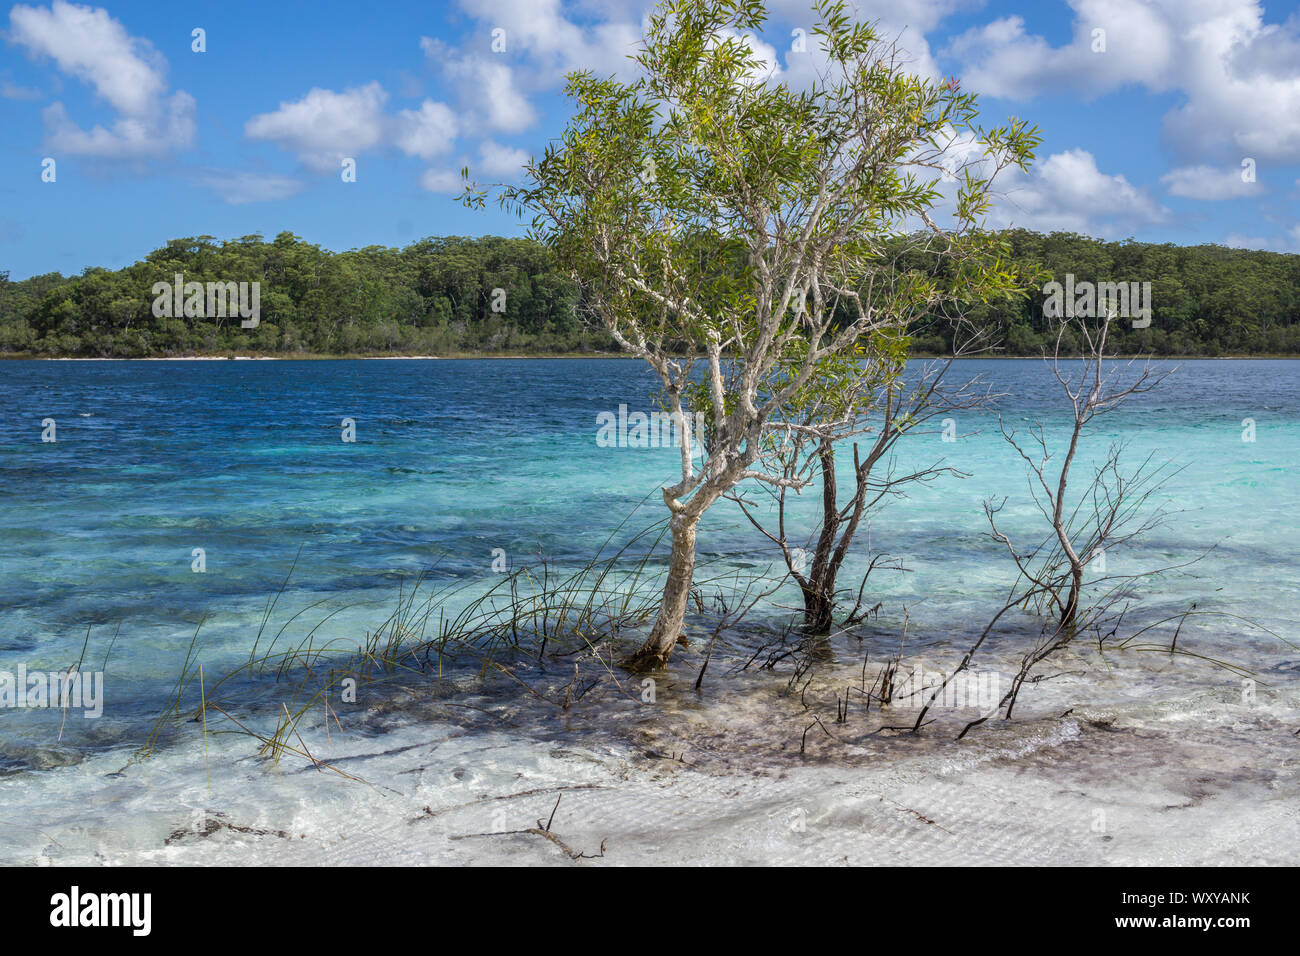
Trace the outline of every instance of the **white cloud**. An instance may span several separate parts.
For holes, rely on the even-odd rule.
[[[1300,223],[1287,230],[1285,235],[1268,237],[1250,236],[1235,232],[1229,233],[1223,243],[1229,247],[1262,250],[1270,250],[1280,252],[1300,253]]]
[[[51,151],[111,158],[136,158],[154,155],[192,142],[194,131],[194,100],[181,90],[167,101],[164,115],[145,119],[127,116],[114,121],[111,130],[97,124],[89,130],[84,130],[69,118],[61,101],[52,104],[42,112]]]
[[[465,186],[460,173],[447,170],[429,169],[424,172],[420,179],[421,187],[431,192],[450,194],[460,194]]]
[[[1221,200],[1260,195],[1261,189],[1259,182],[1245,182],[1242,177],[1243,169],[1225,169],[1203,165],[1176,168],[1160,178],[1171,195],[1202,200]]]
[[[479,148],[480,165],[483,171],[489,175],[505,178],[514,178],[520,175],[524,165],[530,160],[530,155],[526,150],[504,146],[490,140],[482,143]]]
[[[422,36],[419,46],[428,58],[439,65],[444,73],[458,88],[462,107],[461,124],[464,129],[517,133],[533,125],[538,117],[536,110],[517,86],[514,69],[498,55],[472,53],[463,55],[453,53],[442,41]]]
[[[299,180],[270,173],[247,171],[208,170],[201,177],[202,183],[217,193],[228,203],[234,205],[279,200],[298,193],[303,185]]]
[[[106,10],[55,0],[50,8],[16,5],[10,12],[10,39],[26,48],[33,57],[49,57],[60,70],[92,86],[97,95],[119,114],[108,129],[99,124],[85,131],[69,117],[62,103],[56,102],[44,111],[50,148],[70,153],[114,157],[145,157],[187,147],[194,141],[194,99],[181,90],[167,97],[166,62],[147,40],[131,36]]]
[[[538,117],[524,90],[557,88],[567,72],[581,69],[631,80],[640,70],[631,57],[638,52],[651,3],[641,0],[459,0],[459,7],[478,23],[475,32],[454,50],[438,40],[421,38],[421,48],[459,90],[464,127],[490,132],[517,133],[532,126]],[[811,0],[768,0],[769,19],[761,37],[746,36],[753,51],[766,63],[768,75],[798,87],[810,86],[825,60],[811,34],[813,17]],[[897,40],[912,71],[932,78],[940,76],[924,34],[955,10],[977,5],[978,0],[865,0],[848,4],[852,15],[877,22],[882,39]],[[791,30],[797,27],[805,30],[808,53],[793,52]],[[493,52],[493,30],[504,30],[505,51]]]
[[[55,0],[50,9],[17,5],[10,11],[11,37],[35,54],[51,57],[60,69],[94,86],[98,94],[120,112],[131,115],[145,115],[165,92],[164,61],[148,41],[130,36],[120,22],[111,18],[106,10]]]
[[[1165,116],[1164,133],[1171,146],[1186,160],[1238,161],[1244,157],[1300,162],[1300,16],[1280,25],[1263,23],[1264,12],[1257,0],[1069,0],[1075,12],[1072,41],[1053,48],[1043,37],[1027,34],[1021,17],[1006,17],[959,35],[946,50],[963,63],[963,85],[988,94],[1024,100],[1053,90],[1073,90],[1091,98],[1135,84],[1153,93],[1180,92],[1186,101]],[[1093,30],[1105,30],[1105,52],[1094,52]]]
[[[1053,48],[1043,37],[1027,34],[1022,16],[1006,16],[954,38],[944,52],[963,61],[963,84],[990,95],[1022,100],[1053,90],[1072,88],[1091,98],[1130,83],[1141,83],[1158,92],[1169,88],[1171,81],[1168,75],[1175,52],[1171,26],[1162,22],[1156,9],[1128,0],[1073,0],[1077,12],[1071,43]],[[1104,30],[1104,36],[1094,36],[1094,30]]]
[[[508,64],[489,62],[480,56],[450,65],[450,72],[477,88],[481,95],[481,103],[485,110],[483,118],[488,128],[508,132],[518,132],[534,124],[537,118],[536,110],[516,86],[514,74]]]
[[[277,110],[252,117],[245,124],[246,135],[253,139],[267,141],[295,154],[306,167],[320,173],[336,172],[344,158],[353,158],[369,150],[391,145],[408,155],[429,159],[450,150],[458,132],[458,121],[454,112],[444,104],[426,99],[418,109],[401,110],[391,116],[384,111],[389,95],[377,81],[364,86],[345,89],[343,93],[315,87],[297,101],[282,102]]]
[[[42,98],[42,92],[38,89],[20,86],[8,81],[0,82],[0,98],[15,100],[33,100]]]
[[[568,15],[561,0],[460,0],[459,7],[477,23],[473,33],[454,48],[439,40],[422,36],[420,46],[428,59],[458,92],[462,131],[475,130],[484,136],[494,133],[518,133],[535,125],[540,115],[530,100],[530,90],[553,90],[562,85],[564,74],[576,70],[589,70],[599,75],[631,76],[638,69],[630,58],[640,46],[644,17],[650,3],[616,2],[570,3]],[[504,50],[493,50],[494,31],[503,31]],[[577,16],[596,22],[576,23]]]
[[[564,73],[577,69],[590,70],[599,75],[626,74],[634,67],[628,57],[637,50],[641,37],[641,23],[628,17],[629,11],[617,11],[624,19],[609,20],[610,10],[601,11],[604,22],[582,27],[564,15],[560,0],[460,0],[460,7],[484,26],[482,53],[487,56],[502,56],[491,52],[491,29],[505,30],[506,56],[521,55],[543,71],[542,81],[550,85],[558,84]]]
[[[1262,12],[1252,4],[1235,18],[1209,22],[1191,32],[1196,42],[1187,49],[1182,86],[1188,101],[1165,117],[1165,134],[1182,155],[1203,155],[1206,147],[1217,147],[1236,161],[1246,157],[1279,163],[1300,163],[1300,17],[1294,17],[1284,26],[1263,26]]]
[[[1084,149],[1074,149],[1052,155],[1026,173],[1010,169],[997,181],[1003,197],[996,205],[990,217],[996,225],[1021,227],[1043,231],[1059,230],[1106,236],[1119,234],[1140,226],[1164,222],[1170,218],[1170,212],[1121,175],[1109,175],[1099,171],[1094,157]]]
[[[871,23],[881,41],[897,44],[899,55],[910,73],[931,79],[941,79],[942,74],[933,56],[926,34],[933,30],[947,17],[958,10],[980,6],[979,0],[851,0],[846,6],[851,19]],[[787,75],[781,78],[796,87],[809,87],[826,62],[817,39],[811,35],[814,18],[812,3],[807,0],[768,0],[769,21],[764,33],[770,38],[778,35],[782,40],[777,45],[784,57]],[[805,31],[806,53],[794,52],[791,31],[794,27]]]
[[[429,159],[448,151],[457,135],[458,123],[456,114],[444,104],[425,99],[419,110],[401,110],[395,119],[394,144],[408,155]]]
[[[1229,247],[1256,250],[1268,249],[1274,241],[1267,238],[1247,236],[1240,233],[1233,232],[1228,234],[1223,243]]]
[[[354,156],[378,145],[383,139],[385,118],[383,112],[387,94],[377,81],[362,87],[350,88],[341,93],[315,87],[298,101],[281,103],[278,110],[252,117],[245,124],[246,135],[253,139],[268,141],[296,154],[304,165],[318,172],[337,171],[343,158]]]
[[[909,26],[924,31],[932,30],[945,18],[955,12],[980,6],[982,0],[848,0],[846,5],[851,18],[867,22],[890,23],[899,26]],[[812,27],[813,5],[809,0],[768,0],[766,6],[771,19],[795,25],[803,24],[807,30]]]

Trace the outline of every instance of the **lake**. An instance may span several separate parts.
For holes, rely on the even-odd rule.
[[[146,737],[200,630],[200,658],[209,676],[246,659],[272,600],[271,628],[346,642],[383,622],[397,596],[416,581],[490,584],[504,561],[513,569],[544,560],[560,571],[590,562],[612,534],[616,542],[664,517],[657,489],[674,478],[676,449],[602,447],[596,436],[601,412],[654,409],[654,379],[639,361],[493,360],[1,362],[0,386],[0,671],[55,672],[77,662],[104,673],[102,718],[28,707],[0,710],[0,796],[9,828],[0,827],[0,856],[15,859],[93,860],[109,844],[113,859],[164,860],[197,843],[157,839],[202,805],[257,807],[250,815],[326,829],[361,806],[354,795],[310,796],[315,780],[268,780],[241,737],[203,747],[179,738],[159,758],[114,777]],[[1198,607],[1178,636],[1181,647],[1247,668],[1261,689],[1248,703],[1267,711],[1269,735],[1246,736],[1244,767],[1277,760],[1272,732],[1295,716],[1297,641],[1296,515],[1300,504],[1300,362],[1186,361],[1158,389],[1099,419],[1078,469],[1098,460],[1112,440],[1126,442],[1125,461],[1135,465],[1149,455],[1182,468],[1159,494],[1169,519],[1133,545],[1105,556],[1111,573],[1187,564],[1134,594],[1135,617],[1154,620]],[[909,620],[908,650],[950,664],[984,623],[1014,576],[1005,551],[989,539],[982,501],[1007,498],[1003,524],[1017,540],[1041,536],[1023,465],[998,431],[1044,421],[1051,439],[1065,426],[1059,385],[1040,360],[966,360],[950,371],[950,381],[981,375],[1004,396],[996,408],[955,414],[956,441],[945,441],[938,424],[899,443],[899,468],[940,462],[969,475],[918,486],[883,509],[859,537],[841,581],[855,586],[872,552],[898,556],[909,571],[873,573],[870,591],[883,607],[863,647],[896,646],[904,608]],[[447,806],[525,775],[608,784],[552,750],[618,748],[588,728],[537,738],[402,719],[381,752],[441,739],[443,750],[419,771],[433,776],[452,764],[463,774],[429,783]],[[1121,708],[1173,739],[1167,704],[1214,699],[1215,719],[1241,696],[1241,673],[1181,665],[1116,681],[1083,664],[1015,729],[999,730],[998,747],[1032,739],[1050,706]],[[708,514],[700,532],[700,557],[715,566],[762,573],[778,555],[725,501]],[[1273,825],[1266,781],[1239,798],[1253,827]],[[92,836],[51,842],[37,834],[74,829],[88,792],[94,795]],[[212,763],[226,760],[243,783],[222,802],[212,798]],[[436,850],[404,848],[422,859],[484,859],[459,842]],[[410,768],[394,757],[369,768],[396,790]],[[777,627],[787,611],[764,605],[742,627]],[[337,860],[323,842],[303,837],[302,860]],[[824,781],[805,776],[802,810],[813,815]],[[805,493],[793,519],[810,532],[817,495]],[[1095,779],[1108,754],[1079,755],[1081,779]],[[762,723],[762,707],[736,706],[735,719]],[[917,753],[929,775],[952,755]],[[1164,859],[1148,829],[1143,860]],[[1210,720],[1187,703],[1180,720]],[[369,845],[394,853],[391,834]],[[766,807],[780,786],[753,797]],[[752,850],[769,852],[770,832]]]

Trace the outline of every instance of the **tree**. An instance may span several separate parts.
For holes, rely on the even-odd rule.
[[[511,350],[564,352],[618,347],[599,323],[584,322],[590,305],[547,249],[531,240],[493,237],[422,239],[400,249],[375,246],[335,254],[285,233],[273,243],[253,234],[206,248],[204,270],[197,271],[202,237],[177,239],[117,272],[91,268],[74,277],[53,273],[0,283],[0,353],[125,356],[224,352],[253,348],[286,352],[349,353],[385,347],[377,326],[386,319],[397,322],[401,349],[433,353],[482,350],[494,335],[507,335]],[[1111,345],[1121,354],[1190,355],[1214,349],[1230,353],[1300,354],[1300,259],[1298,255],[1207,246],[1185,248],[1131,242],[1111,243],[1071,234],[1042,235],[1016,229],[998,233],[1009,266],[1022,273],[1041,270],[1061,281],[1067,272],[1088,281],[1152,281],[1152,325],[1139,330],[1118,322],[1110,330]],[[151,314],[153,283],[172,280],[177,271],[196,281],[260,281],[263,317],[283,332],[272,348],[269,338],[224,319],[158,319]],[[971,302],[966,313],[969,325],[999,336],[1007,354],[1038,355],[1053,345],[1038,296],[1017,302]],[[952,326],[938,322],[909,331],[908,354],[951,355],[956,340]],[[510,303],[506,313],[491,313],[491,289],[509,283]],[[922,256],[902,255],[896,265],[902,271],[931,269]],[[843,306],[836,322],[848,320]]]
[[[1031,442],[1022,442],[1003,424],[1003,437],[1025,463],[1030,475],[1029,490],[1038,509],[1052,530],[1048,542],[1022,554],[996,525],[996,515],[1003,505],[989,502],[984,505],[994,539],[1006,546],[1020,573],[1046,601],[1063,630],[1076,630],[1086,568],[1108,548],[1117,546],[1150,529],[1152,521],[1136,522],[1141,507],[1168,476],[1164,468],[1150,469],[1150,458],[1129,475],[1120,471],[1122,445],[1114,443],[1080,496],[1070,488],[1070,475],[1087,428],[1095,417],[1119,407],[1130,397],[1155,389],[1172,371],[1157,372],[1148,362],[1138,368],[1131,381],[1125,381],[1120,370],[1108,369],[1107,338],[1114,316],[1110,313],[1093,327],[1084,318],[1061,322],[1051,362],[1052,372],[1063,389],[1071,414],[1071,426],[1064,453],[1056,465],[1042,422],[1030,428]],[[1082,343],[1077,371],[1062,367],[1062,339],[1072,323]]]
[[[886,498],[904,494],[912,483],[925,484],[943,475],[966,477],[941,461],[900,474],[891,455],[899,439],[938,417],[983,406],[997,397],[977,378],[955,385],[944,385],[956,355],[926,365],[910,383],[901,375],[904,355],[894,340],[881,351],[864,349],[860,361],[877,370],[875,377],[853,368],[839,381],[817,389],[819,403],[833,402],[837,407],[828,416],[820,404],[796,408],[800,424],[806,426],[823,419],[841,424],[814,430],[799,428],[770,455],[770,467],[788,481],[769,491],[776,517],[774,526],[761,520],[752,502],[737,493],[731,495],[752,525],[777,546],[791,578],[799,586],[804,603],[803,629],[813,635],[830,632],[839,595],[838,576],[864,518]],[[819,475],[822,493],[819,525],[795,547],[787,514],[789,492],[812,475]],[[852,440],[852,494],[842,504],[838,484],[837,445]],[[844,624],[858,623],[867,578],[888,555],[873,555]],[[977,351],[978,335],[958,349],[959,354]],[[858,438],[874,431],[874,439],[860,450]]]
[[[908,74],[901,52],[867,25],[850,21],[843,3],[822,0],[813,8],[822,70],[807,90],[773,78],[748,39],[766,20],[760,0],[666,0],[653,10],[636,62],[642,74],[632,83],[574,72],[565,87],[576,109],[560,139],[526,166],[524,186],[500,188],[501,205],[532,216],[531,230],[575,280],[618,345],[644,359],[659,378],[664,405],[681,427],[681,476],[661,490],[670,515],[672,547],[659,615],[641,649],[624,663],[635,670],[664,665],[682,631],[692,581],[697,527],[704,512],[739,482],[750,479],[780,486],[790,480],[752,467],[774,435],[800,430],[816,435],[841,423],[782,421],[781,411],[862,343],[956,297],[977,298],[1015,283],[997,259],[997,242],[977,232],[993,176],[1008,165],[1026,168],[1039,138],[1019,120],[989,131],[976,126],[975,98],[953,82],[938,84]],[[955,226],[944,230],[932,218],[943,199],[940,180],[952,182]],[[708,440],[697,464],[689,422],[695,409],[706,415]],[[707,398],[693,410],[688,402],[699,362]],[[931,264],[928,268],[898,269],[900,248]],[[464,202],[482,207],[488,191],[467,181]]]
[[[1000,710],[1010,719],[1020,692],[1036,666],[1069,645],[1078,635],[1091,631],[1099,647],[1122,627],[1133,587],[1142,580],[1173,569],[1165,567],[1123,574],[1105,572],[1106,552],[1134,541],[1164,521],[1168,514],[1162,507],[1148,508],[1166,481],[1179,470],[1164,464],[1153,465],[1151,455],[1130,471],[1121,467],[1123,443],[1113,442],[1085,482],[1071,482],[1071,472],[1094,419],[1121,406],[1126,400],[1156,388],[1172,371],[1157,371],[1149,363],[1114,366],[1106,347],[1114,316],[1061,320],[1049,364],[1065,398],[1071,417],[1062,455],[1054,451],[1041,420],[1028,428],[1029,440],[1018,439],[1014,431],[1002,426],[1003,437],[1026,465],[1029,493],[1048,528],[1048,535],[1032,546],[1018,546],[997,521],[1006,500],[984,502],[992,539],[1006,548],[1018,571],[1003,603],[958,664],[935,689],[922,708],[911,730],[920,730],[929,708],[953,679],[969,667],[973,658],[1007,615],[1017,609],[1036,609],[1040,616],[1038,639],[1022,658],[1009,690],[990,712],[967,725],[961,737]],[[1063,365],[1065,334],[1072,326],[1076,332],[1078,361]],[[1096,577],[1087,580],[1088,565],[1094,565]]]

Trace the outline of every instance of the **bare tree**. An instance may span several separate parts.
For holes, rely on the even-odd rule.
[[[1110,313],[1093,328],[1086,319],[1062,320],[1049,364],[1067,399],[1072,416],[1066,451],[1056,462],[1041,420],[1029,428],[1030,442],[1022,442],[1003,423],[1002,434],[1026,464],[1029,492],[1050,530],[1034,546],[1019,547],[997,521],[1007,499],[983,505],[993,539],[1007,549],[1019,572],[1003,603],[955,668],[928,699],[911,729],[920,730],[930,706],[957,674],[962,673],[1011,611],[1035,609],[1043,616],[1035,643],[1024,655],[1008,690],[993,710],[967,725],[961,736],[1000,710],[1009,719],[1024,683],[1034,681],[1034,668],[1085,632],[1095,633],[1100,643],[1108,628],[1112,637],[1122,624],[1128,606],[1123,602],[1137,580],[1171,570],[1172,566],[1118,574],[1098,569],[1095,577],[1087,578],[1089,564],[1104,558],[1107,549],[1130,543],[1166,519],[1168,512],[1162,507],[1149,508],[1152,497],[1177,470],[1148,456],[1135,468],[1126,472],[1121,466],[1124,443],[1113,443],[1080,492],[1072,488],[1070,478],[1089,424],[1133,396],[1155,389],[1173,370],[1158,372],[1147,362],[1132,361],[1116,367],[1106,354],[1106,340],[1114,315]],[[1073,372],[1063,366],[1062,345],[1066,329],[1074,326],[1082,348]]]
[[[1055,466],[1041,420],[1029,429],[1030,442],[1023,443],[1002,423],[1002,434],[1028,466],[1029,492],[1052,531],[1047,542],[1022,553],[997,526],[995,517],[1005,503],[984,503],[994,539],[1006,547],[1024,578],[1036,585],[1064,629],[1076,624],[1087,565],[1104,554],[1107,548],[1120,545],[1145,532],[1163,518],[1163,511],[1141,520],[1149,498],[1171,474],[1164,465],[1153,467],[1151,455],[1127,476],[1119,469],[1123,443],[1113,443],[1082,494],[1075,495],[1071,504],[1070,476],[1086,427],[1098,416],[1119,407],[1127,398],[1155,389],[1173,370],[1156,372],[1149,363],[1128,362],[1121,367],[1107,366],[1106,340],[1114,316],[1110,313],[1093,329],[1084,318],[1060,324],[1050,367],[1068,399],[1072,415],[1070,435],[1064,455]],[[1077,374],[1068,374],[1061,365],[1061,342],[1071,323],[1077,331],[1083,349]]]
[[[955,359],[977,353],[978,336],[956,345],[953,356],[926,364],[914,382],[904,380],[901,368],[886,368],[876,375],[862,375],[819,393],[823,398],[796,411],[801,427],[820,420],[829,423],[818,429],[803,427],[792,430],[787,440],[773,446],[766,465],[784,480],[768,490],[769,511],[775,510],[775,525],[761,515],[755,501],[738,493],[731,494],[750,523],[779,549],[789,575],[800,588],[804,606],[803,628],[809,633],[824,634],[831,629],[839,592],[837,576],[864,519],[886,498],[905,494],[910,485],[927,483],[943,475],[967,477],[941,459],[918,470],[900,472],[893,454],[897,440],[935,418],[990,404],[998,396],[978,377],[950,387],[944,383]],[[792,531],[787,515],[788,495],[820,476],[822,503],[819,523],[808,534],[791,541]],[[837,444],[853,440],[852,493],[842,505],[838,487]],[[858,621],[867,578],[889,555],[872,555],[846,624]],[[891,358],[866,354],[862,361],[889,364]],[[855,438],[873,433],[876,437],[864,449]],[[829,415],[822,406],[830,400],[838,405]]]

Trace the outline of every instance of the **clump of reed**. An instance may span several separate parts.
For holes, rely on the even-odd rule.
[[[331,721],[343,732],[337,706],[349,684],[354,694],[364,685],[370,701],[389,686],[442,681],[452,674],[470,684],[495,675],[517,683],[525,693],[565,710],[601,682],[632,698],[614,664],[621,643],[640,639],[636,633],[656,614],[665,571],[660,548],[668,526],[661,520],[614,547],[621,525],[583,567],[562,570],[547,559],[495,574],[493,582],[477,577],[435,582],[436,567],[401,585],[389,614],[359,638],[321,638],[325,624],[353,604],[333,609],[291,644],[286,643],[294,625],[325,601],[314,601],[287,618],[271,634],[271,619],[297,568],[297,557],[275,595],[269,600],[247,659],[216,677],[200,664],[202,622],[190,643],[175,686],[137,757],[146,758],[187,722],[202,724],[202,734],[245,734],[258,744],[257,754],[275,765],[288,753],[310,760],[319,769],[349,775],[313,755],[303,737],[304,724],[314,713],[328,735]],[[717,559],[702,561],[697,569],[696,592],[746,590],[763,572],[740,572]],[[552,692],[532,678],[559,659],[573,662],[573,677]],[[579,661],[595,676],[588,680],[579,674]]]

